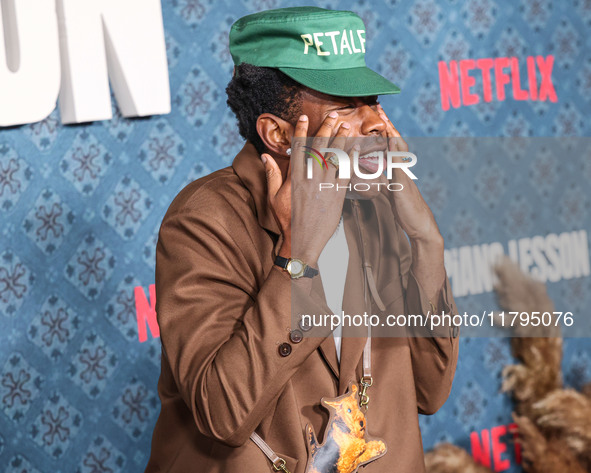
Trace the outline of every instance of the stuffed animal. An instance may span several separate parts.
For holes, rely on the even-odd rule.
[[[376,459],[385,454],[387,445],[380,439],[369,440],[366,430],[366,418],[359,406],[357,395],[357,384],[350,384],[348,391],[342,396],[332,399],[322,399],[321,403],[330,411],[330,419],[326,431],[324,443],[320,445],[311,426],[306,426],[309,448],[308,465],[305,473],[354,473],[360,465]]]
[[[585,386],[581,392],[563,388],[561,365],[562,357],[562,339],[558,328],[552,323],[550,327],[516,327],[511,343],[513,354],[520,364],[504,367],[502,389],[511,394],[515,404],[514,419],[518,427],[518,441],[521,446],[523,470],[528,473],[591,473],[591,383]],[[514,262],[505,257],[495,268],[498,279],[495,289],[498,295],[500,305],[505,311],[534,312],[554,312],[554,307],[546,292],[544,285],[524,274]],[[461,449],[448,444],[438,446],[425,457],[428,473],[482,473],[490,470],[475,463],[469,454]]]
[[[441,443],[434,450],[430,451],[425,454],[425,462],[427,473],[491,473],[490,469],[475,462],[470,454],[463,449],[449,443]]]
[[[553,324],[549,327],[518,327],[516,333],[522,337],[512,338],[512,352],[521,364],[504,367],[502,390],[512,394],[515,404],[514,419],[518,426],[518,440],[522,447],[523,468],[526,472],[537,473],[564,472],[581,473],[591,471],[591,400],[589,396],[563,387],[561,366],[562,356],[562,340],[558,328]],[[496,289],[501,307],[507,310],[529,312],[553,312],[554,308],[543,284],[522,273],[515,263],[506,258],[495,268],[499,281]],[[588,392],[590,388],[586,387],[583,392]]]
[[[534,473],[555,473],[559,472],[570,473],[589,473],[577,460],[576,457],[560,437],[548,439],[544,436],[538,427],[528,418],[524,416],[518,416],[514,414],[513,417],[518,426],[519,438],[519,442],[522,447],[522,463],[524,471]]]
[[[502,391],[511,393],[515,402],[515,410],[518,414],[533,418],[533,404],[551,392],[562,387],[562,373],[561,369],[562,353],[562,339],[560,335],[560,327],[556,326],[554,316],[552,322],[549,326],[540,325],[539,327],[515,325],[511,343],[513,355],[519,360],[521,364],[506,366],[503,371]],[[498,281],[495,287],[500,306],[507,311],[513,311],[531,313],[536,311],[554,313],[554,306],[546,291],[545,285],[524,274],[516,264],[508,258],[504,258],[495,268]]]

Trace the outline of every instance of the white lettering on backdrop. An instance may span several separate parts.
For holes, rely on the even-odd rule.
[[[9,126],[35,122],[44,119],[55,107],[58,92],[62,123],[79,123],[112,118],[109,88],[109,80],[121,112],[125,116],[143,116],[170,113],[170,93],[161,5],[159,0],[0,0],[0,126]]]

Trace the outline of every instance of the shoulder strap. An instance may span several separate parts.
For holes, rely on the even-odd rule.
[[[275,471],[282,471],[285,473],[290,473],[286,466],[286,461],[277,455],[265,441],[254,431],[250,436],[251,440],[258,446],[271,462]]]

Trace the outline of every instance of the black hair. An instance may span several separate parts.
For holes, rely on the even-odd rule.
[[[259,116],[264,113],[270,113],[290,122],[294,122],[301,111],[302,98],[300,93],[304,87],[277,69],[264,67],[258,67],[244,62],[235,68],[235,72],[226,89],[227,97],[227,103],[236,116],[241,136],[253,143],[259,153],[266,152],[266,148],[256,129],[256,123]]]

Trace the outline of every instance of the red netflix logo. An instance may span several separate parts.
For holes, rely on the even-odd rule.
[[[495,472],[501,472],[511,468],[510,458],[502,457],[508,453],[508,446],[507,442],[502,440],[508,435],[512,435],[514,444],[513,446],[515,463],[521,464],[521,448],[520,444],[514,441],[518,438],[516,423],[510,423],[512,424],[495,426],[490,429],[485,429],[480,432],[471,432],[470,439],[473,460],[491,469]]]
[[[452,60],[448,64],[442,60],[438,63],[441,98],[441,103],[443,110],[449,110],[451,104],[455,108],[479,103],[482,97],[485,102],[491,102],[493,98],[493,84],[497,100],[504,101],[506,97],[506,85],[511,84],[514,100],[546,101],[557,102],[557,96],[552,80],[552,71],[554,63],[554,56],[549,56],[526,57],[527,80],[523,80],[523,88],[520,73],[520,63],[517,57],[484,58],[475,60],[467,59],[458,61]],[[482,91],[472,90],[476,84],[475,74],[479,73],[482,80]],[[541,79],[538,83],[538,72]]]
[[[149,302],[142,287],[138,286],[134,288],[134,294],[136,310],[136,316],[139,342],[142,343],[148,340],[147,331],[148,327],[153,338],[157,338],[161,335],[157,321],[156,310],[156,296],[155,285],[152,283],[149,287]]]

